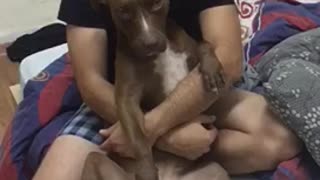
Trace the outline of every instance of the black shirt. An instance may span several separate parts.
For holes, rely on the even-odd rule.
[[[97,12],[91,6],[89,2],[91,0],[62,0],[61,4],[58,18],[68,24],[86,27],[101,28],[106,29],[108,36],[108,76],[110,81],[113,82],[114,78],[114,67],[115,51],[116,37],[114,27],[111,16],[107,11],[107,8],[101,6]],[[201,40],[201,33],[199,21],[199,13],[207,8],[229,4],[233,4],[235,0],[171,0],[170,3],[169,17],[185,29],[188,34],[197,40]]]

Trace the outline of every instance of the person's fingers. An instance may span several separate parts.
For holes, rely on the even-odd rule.
[[[218,85],[216,79],[216,75],[212,73],[211,75],[210,73],[210,78],[208,82],[209,86],[209,92],[213,93],[217,93],[218,89],[217,90]]]
[[[99,133],[100,134],[106,138],[108,138],[116,128],[118,126],[112,126],[109,128],[100,130]]]
[[[111,140],[107,140],[105,141],[100,145],[100,149],[101,149],[107,152],[113,152],[113,144],[109,141]]]
[[[101,135],[105,138],[109,138],[112,133],[112,130],[108,129],[102,129],[104,130],[100,130],[99,133]]]
[[[217,137],[217,133],[218,133],[216,128],[213,126],[212,128],[207,130],[207,134],[209,143],[212,144],[216,138]]]
[[[225,86],[225,81],[223,75],[220,73],[217,77],[216,79],[217,83],[217,92],[220,93],[221,93],[222,89],[223,90]]]
[[[215,88],[215,92],[218,93],[219,93],[219,91],[224,85],[223,79],[222,78],[220,74],[219,74],[215,76],[215,84],[216,82],[215,86],[216,84]]]
[[[210,79],[209,75],[208,75],[203,72],[201,72],[202,82],[203,80],[203,85],[206,91],[209,91],[210,89],[210,84],[209,83]]]

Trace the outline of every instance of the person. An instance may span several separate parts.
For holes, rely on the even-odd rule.
[[[169,16],[185,29],[187,33],[199,41],[204,40],[210,43],[214,52],[222,66],[226,83],[231,89],[217,100],[209,97],[202,83],[201,74],[197,71],[193,71],[174,91],[163,103],[145,115],[147,133],[152,140],[158,139],[155,146],[165,151],[182,156],[189,159],[194,159],[206,153],[212,153],[218,162],[231,174],[240,174],[273,169],[279,162],[294,157],[300,150],[300,142],[294,134],[278,121],[278,117],[271,112],[267,103],[263,96],[247,91],[231,88],[233,83],[241,77],[242,69],[242,49],[240,31],[240,25],[233,0],[204,0],[200,1],[186,0],[171,0]],[[42,179],[76,180],[80,179],[86,156],[91,152],[98,152],[105,153],[105,150],[112,151],[124,156],[130,156],[130,149],[116,118],[113,86],[114,78],[114,66],[116,37],[116,31],[106,6],[102,3],[95,11],[90,5],[89,0],[62,0],[60,9],[59,18],[67,23],[67,38],[71,60],[76,82],[85,103],[67,124],[50,148],[43,160],[34,178],[35,180]],[[208,129],[202,125],[211,118],[200,115],[202,111],[212,103],[215,104],[217,135],[214,129]],[[186,123],[186,117],[196,117],[192,120]],[[105,124],[114,125],[105,127]]]

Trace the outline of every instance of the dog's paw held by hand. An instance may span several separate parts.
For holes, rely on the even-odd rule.
[[[200,59],[200,67],[199,69],[202,75],[204,83],[204,85],[207,91],[218,94],[222,88],[223,89],[225,87],[225,83],[222,70],[222,66],[214,53],[211,49],[210,45],[207,43],[201,43],[198,50]]]

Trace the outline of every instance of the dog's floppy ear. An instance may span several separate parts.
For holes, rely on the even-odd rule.
[[[109,0],[90,0],[90,3],[93,9],[96,9],[94,10],[98,11],[101,5],[107,5],[107,1]]]

